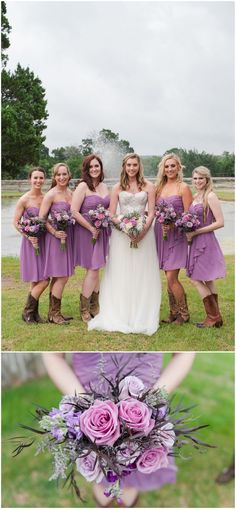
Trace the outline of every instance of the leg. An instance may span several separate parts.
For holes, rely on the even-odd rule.
[[[176,320],[176,319],[178,315],[178,309],[174,294],[169,286],[168,281],[167,273],[165,270],[165,272],[167,279],[167,288],[169,304],[169,310],[170,308],[169,314],[166,319],[161,320],[162,323],[171,323]]]
[[[174,270],[166,271],[167,280],[169,289],[172,293],[174,297],[176,303],[178,315],[176,319],[172,322],[175,324],[181,324],[185,323],[189,321],[189,313],[187,303],[186,295],[183,287],[178,278],[179,273],[179,269]]]
[[[98,292],[99,290],[99,270],[96,270],[88,269],[83,282],[82,289],[82,295],[88,299],[91,295],[93,291]]]
[[[213,293],[212,290],[215,290],[215,286],[214,281],[208,281],[204,282],[200,281],[195,281],[195,286],[199,292],[199,293],[203,300],[203,304],[205,308],[206,313],[206,317],[204,321],[197,324],[197,327],[201,328],[217,326],[215,327],[221,327],[223,324],[222,316],[221,316],[218,304],[218,297],[217,293]]]
[[[206,284],[206,283],[202,281],[194,280],[190,279],[191,283],[195,288],[198,292],[201,298],[203,299],[212,293],[209,288]]]
[[[49,284],[50,279],[48,278],[47,280],[43,280],[33,284],[34,285],[32,289],[31,294],[36,300],[37,301],[35,313],[34,318],[35,316],[35,321],[38,323],[46,323],[46,320],[44,320],[40,317],[38,309],[39,305],[39,299],[41,295],[48,286]]]
[[[27,301],[24,308],[22,315],[23,320],[28,324],[33,323],[45,323],[45,321],[41,319],[41,318],[38,312],[39,298],[40,296],[47,287],[49,283],[49,280],[43,280],[36,282],[32,282],[30,285],[30,291],[28,295]]]
[[[212,294],[217,294],[217,289],[215,283],[215,281],[206,281],[205,283],[206,285],[209,289]]]
[[[94,484],[93,486],[93,490],[94,496],[98,506],[103,507],[107,507],[111,506],[112,500],[110,497],[108,499],[104,494],[104,489],[102,485],[100,484]],[[134,507],[137,501],[138,493],[139,492],[135,489],[137,488],[128,487],[123,490],[122,500],[123,502],[122,506],[125,507]]]

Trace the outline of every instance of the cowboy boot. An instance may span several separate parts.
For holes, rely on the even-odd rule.
[[[80,294],[80,310],[81,318],[84,323],[86,323],[90,321],[92,317],[89,311],[90,307],[90,298],[87,298]]]
[[[61,313],[61,299],[59,299],[52,294],[51,295],[51,306],[49,322],[54,323],[60,325],[67,325],[70,323],[67,321],[65,321]]]
[[[212,295],[214,296],[218,310],[218,313],[220,317],[222,323],[220,324],[223,325],[223,320],[222,316],[220,312],[218,301],[218,294],[214,293]]]
[[[35,313],[37,306],[38,301],[29,293],[27,299],[25,306],[22,313],[22,319],[28,324],[33,323],[37,323],[35,319]]]
[[[94,291],[91,296],[90,301],[90,313],[92,317],[96,316],[99,312],[99,292],[96,292]]]
[[[187,297],[185,293],[184,293],[182,298],[177,301],[178,315],[176,319],[173,323],[176,324],[181,325],[188,322],[190,317],[187,302]]]
[[[35,311],[34,316],[35,320],[37,323],[41,323],[42,324],[47,323],[47,320],[42,319],[39,314],[38,310],[39,306],[39,300],[35,301],[37,302]]]
[[[168,289],[167,292],[168,292],[169,306],[170,310],[169,315],[166,319],[161,320],[161,323],[171,323],[177,319],[178,313],[178,309],[176,301],[174,295],[170,289]]]
[[[50,319],[51,315],[51,300],[52,292],[49,292],[49,305],[48,316],[48,320],[51,321]],[[61,315],[65,321],[69,321],[73,319],[73,317],[71,316],[66,316],[61,313]]]
[[[195,325],[199,328],[214,327],[221,327],[223,323],[220,315],[218,309],[215,298],[212,293],[203,299],[203,304],[205,308],[206,314],[207,315],[204,321]]]

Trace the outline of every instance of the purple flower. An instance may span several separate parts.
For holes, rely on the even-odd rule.
[[[90,453],[77,459],[76,462],[77,469],[78,471],[86,480],[90,482],[95,481],[98,483],[100,483],[104,476],[103,472],[99,464],[97,456],[95,452],[91,451]]]
[[[66,434],[66,430],[64,428],[60,428],[56,426],[55,426],[51,428],[51,433],[54,438],[58,441],[60,441],[64,440],[65,434]]]
[[[129,466],[135,462],[139,456],[140,456],[141,452],[139,448],[135,442],[131,441],[132,442],[126,442],[120,445],[118,449],[116,454],[116,458],[119,463],[123,465]]]
[[[113,471],[109,470],[107,473],[106,478],[108,482],[114,482],[118,480],[118,478],[117,473],[116,475]]]
[[[168,406],[164,405],[160,407],[159,407],[157,411],[157,415],[158,419],[163,419],[165,416],[167,411],[167,407]]]
[[[135,432],[140,432],[146,435],[153,429],[155,423],[154,419],[151,418],[152,414],[152,410],[144,403],[135,399],[131,398],[130,399],[122,400],[119,404],[119,418],[125,423],[127,427]]]
[[[118,419],[118,409],[114,402],[109,400],[103,401],[96,400],[92,406],[88,410],[84,411],[80,418],[80,427],[82,432],[98,445],[113,445],[120,435],[120,427]]]
[[[68,413],[65,417],[66,424],[68,427],[68,433],[70,438],[74,438],[79,439],[82,437],[82,433],[80,427],[80,420],[81,412],[77,412],[73,414]]]
[[[157,431],[158,436],[161,438],[162,445],[168,449],[170,449],[174,445],[176,438],[175,432],[173,430],[173,423],[169,422],[168,422],[165,424],[160,428]]]
[[[140,457],[137,462],[137,467],[138,471],[145,474],[149,474],[161,468],[166,468],[168,465],[168,459],[166,450],[162,447],[152,447],[148,449],[147,449]]]
[[[145,386],[144,385],[142,381],[138,377],[134,376],[127,376],[120,382],[119,387],[120,392],[119,397],[120,400],[129,398],[132,396],[136,398],[140,397],[142,394]]]

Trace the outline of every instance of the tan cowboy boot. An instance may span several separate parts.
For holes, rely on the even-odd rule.
[[[88,323],[91,319],[92,318],[90,312],[89,313],[90,305],[90,298],[87,298],[80,294],[80,310],[81,318],[84,323]]]
[[[199,328],[214,327],[221,327],[223,324],[222,318],[219,312],[219,309],[214,296],[210,294],[203,299],[203,304],[205,308],[206,314],[207,315],[204,321],[195,325]]]
[[[51,315],[51,298],[52,294],[53,293],[49,292],[49,305],[48,316],[48,320],[51,321],[50,319]],[[61,313],[61,315],[65,321],[69,321],[73,319],[73,317],[71,316],[65,316],[65,315]]]
[[[37,323],[37,321],[35,319],[35,313],[37,306],[38,302],[29,292],[25,306],[22,313],[22,319],[28,324]]]
[[[50,304],[51,304],[50,316],[49,320],[52,324],[53,323],[60,325],[67,325],[70,323],[64,319],[61,313],[61,299],[59,299],[52,294],[51,295],[51,300]]]
[[[168,292],[169,306],[170,310],[169,315],[166,319],[161,320],[161,323],[171,323],[177,319],[178,313],[178,308],[174,295],[170,289],[168,289],[167,292]]]
[[[223,325],[223,320],[222,316],[220,312],[218,300],[218,294],[214,293],[212,295],[214,296],[218,310],[218,313],[221,319],[222,323],[221,325]]]
[[[177,302],[178,311],[178,315],[176,320],[173,322],[174,324],[181,325],[188,322],[190,317],[187,302],[187,298],[185,293],[184,293],[182,298]]]
[[[37,303],[34,315],[35,320],[37,323],[41,323],[42,324],[47,323],[47,320],[42,319],[39,314],[38,307],[39,309],[39,300],[36,301]]]
[[[99,292],[96,292],[94,291],[91,296],[90,299],[90,313],[92,317],[96,316],[99,312]]]

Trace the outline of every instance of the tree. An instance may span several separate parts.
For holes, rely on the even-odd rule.
[[[7,9],[6,8],[6,4],[3,0],[1,3],[1,55],[2,63],[3,67],[5,67],[7,63],[8,57],[5,53],[5,51],[9,48],[10,44],[9,36],[11,29],[11,27],[8,20],[6,16]]]

